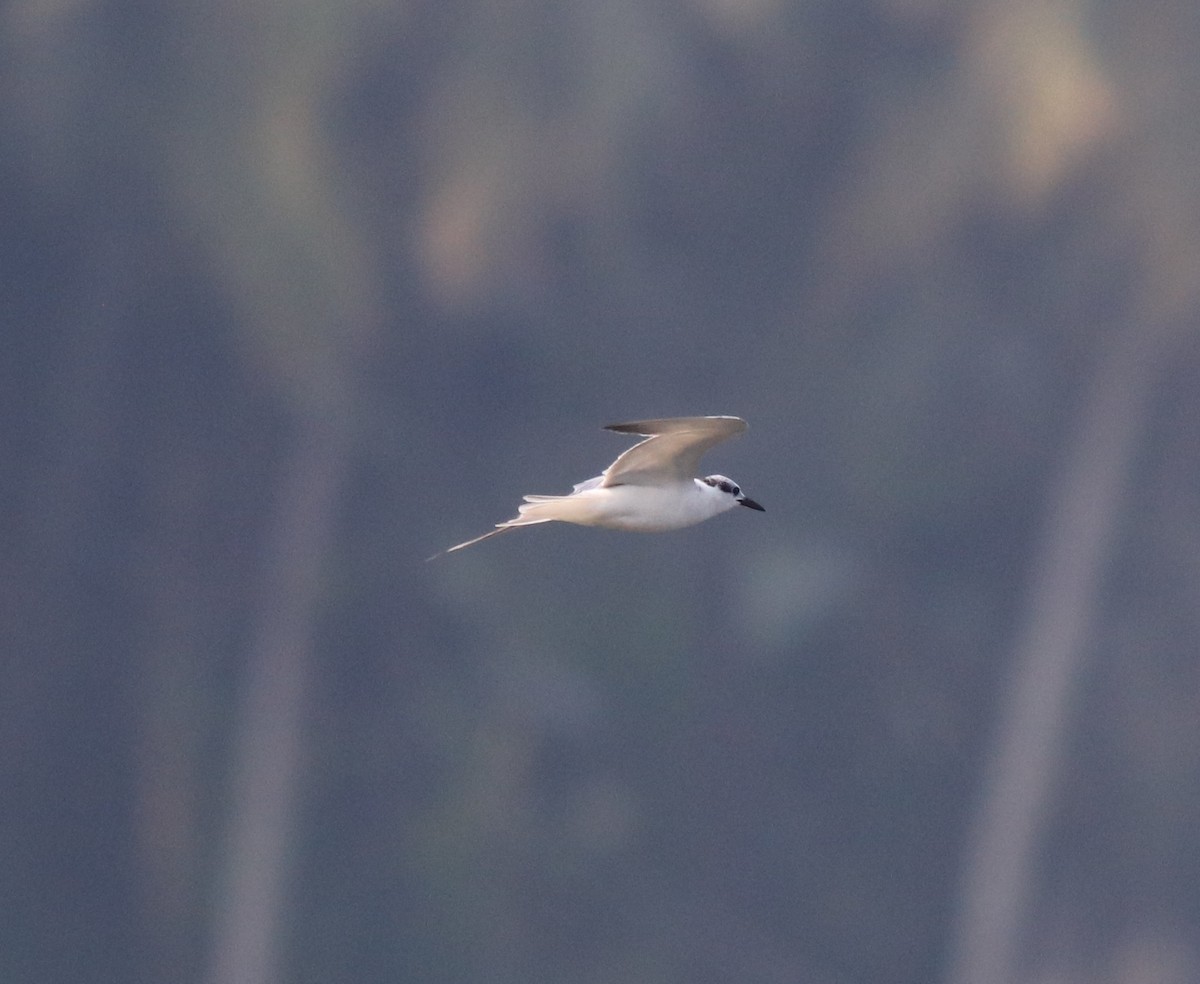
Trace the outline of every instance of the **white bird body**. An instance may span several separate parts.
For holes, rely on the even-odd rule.
[[[519,516],[503,525],[524,525],[557,520],[584,526],[594,526],[634,532],[666,532],[697,524],[731,508],[738,504],[730,495],[704,483],[698,479],[689,479],[686,483],[658,486],[619,485],[590,487],[566,496],[525,496],[525,503],[518,508]]]
[[[642,436],[647,438],[624,452],[599,476],[578,484],[568,496],[527,495],[514,518],[497,525],[496,529],[443,551],[453,552],[515,528],[555,521],[636,532],[664,532],[694,525],[741,504],[762,512],[764,507],[744,496],[737,485],[723,476],[693,477],[701,457],[710,447],[747,429],[746,422],[737,417],[713,416],[658,419],[607,426],[608,430]]]

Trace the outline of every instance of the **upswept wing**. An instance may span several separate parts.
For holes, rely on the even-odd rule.
[[[651,485],[687,481],[695,477],[701,458],[710,448],[747,429],[746,421],[730,416],[709,416],[657,419],[610,425],[604,429],[648,438],[622,453],[602,474],[603,485]]]

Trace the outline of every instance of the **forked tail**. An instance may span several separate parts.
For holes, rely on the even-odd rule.
[[[545,515],[549,512],[562,512],[545,504],[555,501],[560,502],[570,497],[540,496],[525,496],[526,503],[519,507],[519,515],[507,521],[497,524],[496,528],[484,534],[434,554],[425,560],[430,561],[440,556],[461,550],[501,534],[523,526],[535,525],[560,519],[561,515]]]
[[[499,524],[496,528],[482,535],[438,552],[426,558],[427,563],[439,557],[468,547],[508,531],[514,527]]]

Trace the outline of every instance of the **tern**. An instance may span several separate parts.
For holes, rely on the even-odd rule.
[[[434,555],[455,552],[517,528],[555,521],[634,532],[666,532],[694,525],[739,505],[765,513],[763,506],[745,496],[737,484],[723,475],[694,477],[701,458],[711,447],[747,429],[746,421],[734,416],[702,416],[647,420],[609,425],[604,429],[646,438],[621,454],[601,475],[575,485],[571,494],[560,496],[526,495],[516,517],[496,525],[493,530]]]

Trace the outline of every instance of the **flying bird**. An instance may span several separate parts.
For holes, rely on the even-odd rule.
[[[713,446],[747,429],[746,421],[734,416],[703,416],[646,420],[606,426],[607,430],[646,438],[621,454],[601,475],[575,485],[569,496],[526,495],[515,518],[496,524],[496,529],[434,555],[454,552],[520,527],[555,521],[636,532],[663,532],[694,525],[739,505],[765,512],[762,506],[745,496],[737,484],[723,475],[695,476],[701,457]]]

